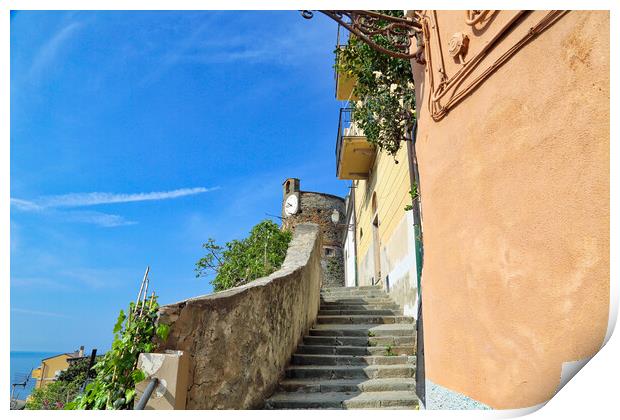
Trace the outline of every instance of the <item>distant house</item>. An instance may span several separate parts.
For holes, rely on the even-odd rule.
[[[84,346],[81,346],[80,349],[70,353],[63,353],[43,359],[40,366],[32,371],[32,378],[36,379],[35,388],[39,388],[52,382],[55,381],[60,373],[68,368],[71,362],[84,357]]]

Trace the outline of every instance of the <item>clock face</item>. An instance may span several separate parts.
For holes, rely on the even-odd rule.
[[[340,218],[340,214],[338,210],[334,209],[331,215],[331,219],[334,224],[336,224],[338,223]]]
[[[285,205],[284,209],[285,215],[289,216],[293,214],[297,213],[298,207],[298,197],[295,195],[289,195],[285,201]]]

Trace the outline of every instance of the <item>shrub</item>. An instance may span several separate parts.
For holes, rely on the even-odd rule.
[[[266,276],[279,269],[285,258],[287,249],[292,236],[291,232],[280,229],[278,225],[269,220],[264,220],[253,227],[248,238],[228,242],[223,246],[217,245],[214,239],[210,238],[203,246],[208,253],[197,261],[195,267],[196,277],[200,277],[215,274],[211,282],[216,292],[245,284],[258,278]]]

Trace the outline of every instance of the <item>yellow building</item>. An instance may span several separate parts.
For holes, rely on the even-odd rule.
[[[378,150],[366,140],[363,133],[351,122],[350,110],[342,108],[336,154],[338,179],[352,180],[351,191],[346,199],[348,227],[344,241],[345,271],[345,281],[347,286],[362,286],[380,284],[404,310],[406,315],[417,316],[417,277],[415,231],[412,210],[404,209],[413,202],[409,192],[412,188],[412,179],[409,166],[409,149],[404,141],[395,157]]]
[[[56,380],[59,374],[68,368],[72,359],[84,357],[84,348],[82,345],[80,349],[71,353],[63,353],[43,359],[40,366],[32,371],[32,378],[36,379],[35,388],[40,388]]]

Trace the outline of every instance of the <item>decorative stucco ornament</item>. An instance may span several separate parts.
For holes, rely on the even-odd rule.
[[[465,34],[461,32],[456,32],[458,33],[453,34],[448,43],[448,48],[449,54],[453,57],[462,57],[466,54],[469,41],[469,38]]]

